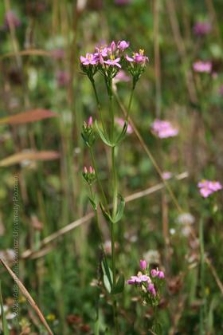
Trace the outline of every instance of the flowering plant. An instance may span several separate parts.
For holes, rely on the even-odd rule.
[[[124,40],[116,42],[114,41],[107,45],[96,46],[94,53],[88,53],[84,56],[80,56],[80,65],[83,72],[91,82],[94,92],[99,112],[98,118],[100,122],[91,118],[82,126],[82,138],[89,149],[92,163],[88,170],[85,166],[83,176],[89,187],[90,193],[89,199],[95,211],[98,230],[101,240],[100,226],[98,220],[98,209],[100,208],[105,218],[109,225],[111,241],[111,267],[104,251],[103,253],[104,257],[101,266],[103,274],[103,282],[106,289],[113,297],[113,302],[114,322],[116,334],[119,334],[117,318],[117,307],[115,295],[123,292],[125,283],[124,276],[118,273],[116,267],[116,262],[115,247],[118,230],[117,224],[122,218],[125,204],[124,199],[119,192],[119,188],[117,168],[118,150],[120,143],[125,137],[127,133],[131,133],[132,129],[128,123],[128,117],[134,90],[138,81],[145,69],[148,57],[144,55],[144,50],[141,49],[137,52],[126,52],[129,48],[130,43]],[[132,88],[125,120],[115,116],[113,98],[116,90],[114,78],[120,79],[120,70],[128,72],[132,79]],[[110,153],[111,173],[111,184],[106,186],[106,192],[99,177],[93,146],[95,144],[96,132]],[[104,80],[105,85],[109,100],[109,119],[107,124],[101,110],[101,106],[94,78],[97,73],[101,74]],[[155,283],[152,288],[151,281],[149,291],[154,302],[158,299]],[[100,188],[96,198],[92,184],[95,180]],[[101,246],[103,249],[103,241],[101,241]],[[111,195],[111,202],[109,198]]]
[[[147,262],[144,260],[140,260],[140,265],[141,271],[138,272],[137,275],[133,275],[128,281],[127,279],[127,284],[132,285],[134,285],[138,287],[142,298],[143,304],[150,304],[153,306],[157,306],[160,300],[160,290],[163,284],[165,276],[164,272],[158,269],[151,269],[150,271],[148,266],[147,268]]]
[[[198,185],[199,191],[202,197],[206,198],[212,194],[213,193],[222,189],[222,186],[220,182],[218,181],[203,180],[198,183]]]

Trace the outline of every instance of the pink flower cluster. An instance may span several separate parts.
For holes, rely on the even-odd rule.
[[[95,65],[104,66],[111,66],[119,68],[123,68],[121,64],[124,58],[128,62],[143,65],[148,61],[148,57],[144,55],[144,51],[140,50],[131,56],[123,53],[128,48],[130,43],[124,40],[118,42],[117,43],[113,41],[110,45],[97,47],[95,49],[95,53],[87,53],[86,56],[80,56],[80,61],[83,66],[97,66]]]
[[[177,135],[178,135],[178,129],[172,126],[172,125],[169,121],[165,121],[157,119],[152,123],[151,128],[154,134],[160,138],[164,138],[173,137]]]
[[[211,24],[208,22],[196,22],[194,26],[193,27],[193,31],[196,36],[204,36],[210,33],[211,29]]]
[[[193,64],[193,69],[195,72],[206,73],[211,73],[212,69],[212,63],[209,61],[198,61],[194,63]]]
[[[202,197],[206,198],[213,193],[222,189],[222,186],[220,182],[218,181],[202,180],[204,181],[200,181],[198,184],[199,191],[202,196]]]
[[[140,267],[143,272],[143,274],[140,270],[137,275],[131,276],[131,278],[126,282],[130,285],[134,285],[141,286],[141,289],[142,287],[144,293],[147,292],[153,297],[156,297],[158,288],[157,287],[157,283],[153,282],[153,280],[161,280],[165,278],[164,272],[157,269],[153,269],[150,271],[150,275],[146,272],[147,266],[147,262],[144,260],[140,260]]]

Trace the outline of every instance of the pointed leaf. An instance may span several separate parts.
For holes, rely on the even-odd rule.
[[[113,220],[111,216],[106,210],[102,204],[103,203],[100,203],[100,207],[105,218],[106,219],[111,222],[113,222]]]
[[[95,122],[95,126],[98,133],[102,141],[107,145],[111,147],[114,147],[115,146],[113,142],[111,142],[106,133],[105,135],[105,132],[103,132],[97,122],[96,120]]]
[[[113,287],[111,293],[114,294],[118,294],[123,292],[125,284],[125,280],[124,275],[120,275],[120,277],[119,277],[117,282],[116,283]]]
[[[3,118],[0,119],[0,125],[3,124],[11,124],[9,125],[17,124],[21,124],[33,122],[41,120],[48,118],[55,117],[57,116],[57,114],[49,110],[43,109],[34,109],[36,110],[32,110],[20,113]]]
[[[58,159],[60,155],[59,154],[58,152],[54,151],[36,151],[28,150],[30,151],[26,151],[15,154],[1,160],[0,163],[0,167],[4,167],[20,163],[26,160],[34,160],[32,161],[39,160],[44,160],[42,161]]]
[[[113,222],[116,223],[122,218],[124,211],[125,205],[125,201],[123,197],[119,194],[118,197],[120,200],[118,204],[117,211],[115,215],[112,219]]]
[[[89,200],[92,206],[95,211],[97,210],[97,204],[92,198],[88,197]]]
[[[117,138],[116,141],[116,145],[118,145],[125,137],[127,131],[127,127],[128,125],[126,121],[123,126],[123,128],[121,132]]]
[[[106,259],[105,258],[102,262],[103,279],[104,284],[107,291],[110,293],[112,289],[113,280],[112,279],[113,277],[112,272],[107,263]]]

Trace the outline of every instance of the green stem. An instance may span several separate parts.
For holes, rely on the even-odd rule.
[[[105,195],[103,187],[100,179],[99,176],[97,165],[95,160],[94,153],[92,149],[92,147],[89,148],[89,149],[92,162],[93,167],[95,171],[96,177],[97,182],[101,191],[101,193],[103,201],[103,205],[107,207],[105,208],[108,208],[108,204],[107,199]]]
[[[116,147],[112,147],[111,151],[112,155],[112,169],[113,183],[112,181],[113,189],[113,207],[112,216],[114,219],[117,211],[118,189],[118,180],[117,176],[116,159]]]
[[[133,87],[130,95],[129,102],[127,110],[126,121],[128,122],[129,115],[131,107],[133,95],[134,93],[134,87]]]
[[[113,194],[112,209],[112,218],[114,219],[117,212],[117,207],[118,185],[117,171],[116,160],[116,148],[115,146],[111,148],[111,157],[112,179],[112,185],[113,189],[112,190]],[[112,263],[113,286],[113,288],[116,284],[116,264],[115,243],[115,224],[112,222],[110,222],[111,245]],[[111,140],[114,141],[114,137],[115,117],[113,105],[113,99],[112,84],[110,81],[109,85],[110,91],[108,92],[109,94],[110,105],[111,123]],[[118,335],[119,333],[119,329],[117,315],[117,302],[115,297],[113,295],[113,315],[115,327],[115,334]]]
[[[91,82],[93,87],[95,98],[96,98],[97,106],[100,116],[100,118],[102,125],[103,130],[106,135],[106,129],[104,123],[104,121],[101,110],[101,106],[98,95],[96,88],[94,79],[92,79]]]
[[[202,304],[200,310],[200,335],[204,335],[205,334],[204,329],[204,325],[205,319],[204,321],[205,311],[205,284],[204,280],[205,264],[205,253],[204,249],[203,230],[203,219],[200,220],[199,228],[199,232],[200,250],[200,285]]]

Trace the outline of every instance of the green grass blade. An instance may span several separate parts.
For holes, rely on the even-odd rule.
[[[0,303],[1,307],[2,323],[3,331],[4,335],[10,335],[8,327],[7,322],[4,311],[3,304],[2,292],[1,287],[1,280],[0,282]]]

